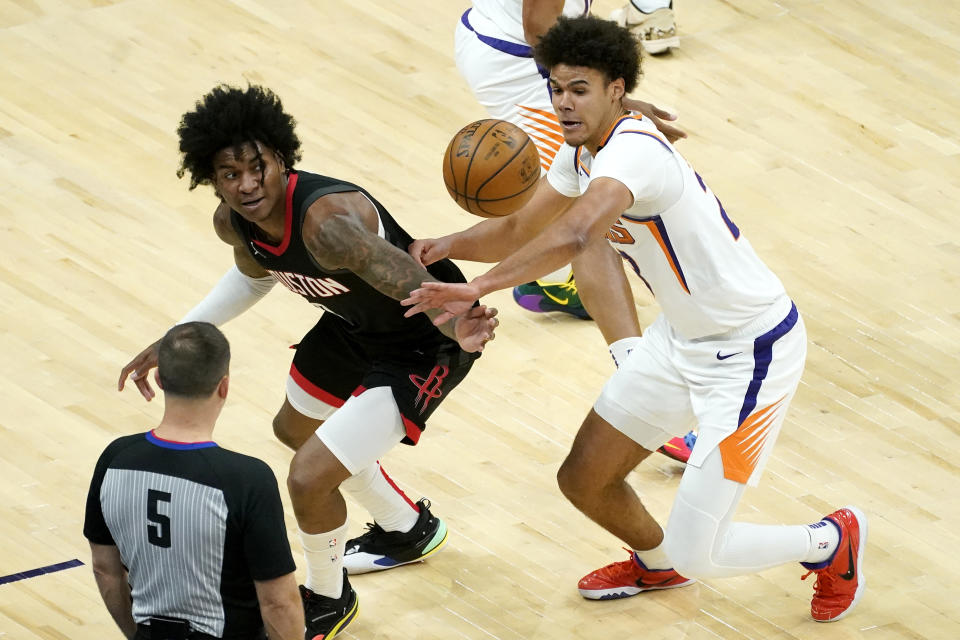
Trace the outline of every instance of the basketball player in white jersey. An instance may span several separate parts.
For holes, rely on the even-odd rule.
[[[538,146],[543,173],[547,171],[563,141],[561,129],[551,103],[546,71],[533,60],[532,46],[561,16],[573,17],[588,14],[591,0],[475,0],[472,7],[463,14],[457,26],[455,53],[458,68],[479,101],[493,118],[505,120],[520,126]],[[607,313],[607,307],[599,302],[591,304],[591,289],[601,287],[613,277],[609,272],[622,270],[619,259],[605,246],[576,257],[573,271],[566,265],[536,281],[526,283],[514,288],[514,298],[520,306],[533,312],[559,311],[583,318],[593,317],[611,349],[615,362],[619,352],[629,348],[632,340],[640,331],[635,312],[619,315]],[[644,113],[672,141],[686,136],[684,132],[661,119],[673,120],[674,116],[645,102],[626,99],[626,108]],[[682,462],[688,459],[696,435],[692,432],[672,439],[660,448],[661,453]],[[574,270],[580,275],[575,281]]]
[[[557,21],[536,47],[537,60],[549,69],[554,103],[566,141],[530,203],[512,216],[485,221],[463,232],[416,246],[425,264],[442,257],[503,262],[466,285],[425,283],[404,304],[414,304],[409,313],[437,307],[446,310],[435,321],[466,311],[478,296],[522,282],[553,269],[605,238],[654,293],[663,310],[621,363],[587,416],[557,477],[561,490],[578,509],[630,546],[630,557],[588,574],[578,584],[582,596],[593,599],[621,598],[649,590],[684,586],[696,579],[747,574],[796,560],[818,575],[810,612],[816,621],[834,621],[848,614],[864,590],[862,564],[867,532],[866,516],[856,507],[840,508],[813,525],[767,526],[732,521],[745,486],[757,483],[799,382],[807,352],[804,324],[779,279],[767,268],[703,180],[649,121],[623,107],[623,97],[637,81],[636,43],[625,28],[590,16]],[[628,472],[668,438],[685,432],[694,424],[700,433],[681,481],[665,532],[646,510],[625,479]],[[619,310],[631,306],[618,282],[606,290],[607,303]]]

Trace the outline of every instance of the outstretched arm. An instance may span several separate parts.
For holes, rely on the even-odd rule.
[[[255,261],[230,223],[230,209],[222,203],[214,213],[214,227],[219,238],[233,247],[235,266],[228,271],[200,303],[190,310],[180,322],[205,321],[219,326],[244,312],[261,299],[270,291],[277,281]],[[149,372],[157,366],[158,341],[147,347],[122,368],[118,382],[118,390],[122,391],[129,376],[143,396],[148,402],[156,395],[149,381]]]
[[[633,196],[623,183],[615,179],[602,177],[592,181],[586,192],[553,224],[499,264],[467,284],[425,282],[403,302],[410,307],[407,316],[433,309],[443,309],[444,313],[434,317],[434,322],[442,322],[464,311],[464,304],[490,292],[515,286],[538,278],[568,263],[579,254],[583,252],[592,240],[602,237],[619,216],[633,203]]]
[[[307,247],[318,264],[327,269],[349,269],[380,292],[397,300],[403,300],[423,282],[438,282],[408,254],[380,238],[377,232],[379,222],[373,204],[358,191],[324,195],[316,200],[308,210],[303,229],[303,234]],[[481,307],[480,311],[453,322],[435,323],[449,337],[458,341],[465,350],[472,351],[482,350],[484,343],[493,338],[493,331],[496,326],[495,311]],[[440,312],[433,312],[429,316],[435,321]]]
[[[421,264],[427,265],[444,258],[482,262],[499,262],[516,251],[560,216],[576,200],[561,194],[542,176],[535,192],[527,204],[512,214],[498,218],[487,219],[464,230],[441,238],[417,240],[409,246],[409,253]]]

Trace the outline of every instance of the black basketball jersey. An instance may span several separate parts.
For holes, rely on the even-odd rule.
[[[370,194],[357,185],[317,174],[292,171],[288,177],[286,200],[286,224],[284,237],[279,244],[271,244],[262,238],[257,227],[232,210],[232,223],[256,261],[268,271],[281,283],[313,304],[341,318],[346,323],[349,332],[365,342],[381,345],[431,344],[448,340],[430,321],[426,315],[418,314],[410,318],[404,318],[405,308],[396,300],[382,293],[348,269],[326,270],[319,266],[307,248],[302,235],[302,229],[307,209],[319,198],[330,193],[357,191],[369,199],[376,209],[380,222],[380,235],[388,242],[406,253],[412,238]],[[449,282],[465,282],[463,274],[450,260],[441,260],[429,266],[428,271],[439,280]]]
[[[287,538],[280,495],[274,474],[263,461],[220,448],[214,442],[176,443],[160,439],[151,432],[122,437],[109,444],[96,465],[87,500],[84,534],[93,544],[116,545],[129,574],[135,622],[144,622],[154,615],[188,620],[194,630],[224,638],[254,638],[263,626],[253,580],[271,580],[296,570]]]

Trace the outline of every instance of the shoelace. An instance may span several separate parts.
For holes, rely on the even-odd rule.
[[[817,574],[817,578],[814,587],[814,597],[832,597],[835,593],[834,586],[837,578],[831,573],[825,569],[819,569],[815,570],[810,570],[800,578],[805,581],[811,574]]]
[[[371,537],[385,532],[380,525],[375,522],[371,523],[367,522],[365,526],[366,526],[367,531],[359,536],[358,540],[363,540],[368,539]]]
[[[578,288],[576,284],[575,280],[571,279],[567,281],[553,285],[572,295],[578,294]]]
[[[625,580],[632,583],[635,580],[634,575],[639,568],[633,558],[633,551],[624,547],[623,549],[630,554],[630,558],[625,561],[616,562],[601,568],[594,572],[603,576],[604,578],[616,581],[621,581]]]

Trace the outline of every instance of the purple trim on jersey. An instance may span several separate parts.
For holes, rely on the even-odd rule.
[[[619,255],[621,256],[623,260],[628,262],[635,273],[643,282],[651,293],[652,295],[653,291],[652,288],[647,280],[643,276],[635,260],[628,254],[622,250],[618,250]]]
[[[188,450],[217,447],[217,443],[211,441],[207,441],[191,443],[186,443],[168,440],[156,436],[152,430],[145,434],[147,440],[153,444],[164,448],[176,450]]]
[[[651,222],[656,226],[662,240],[664,246],[668,252],[669,258],[684,289],[689,293],[689,288],[680,264],[673,248],[666,229],[661,217],[658,215],[652,218],[648,223]]]
[[[785,335],[795,326],[798,319],[798,312],[796,306],[792,304],[790,312],[779,324],[769,331],[754,340],[754,354],[755,366],[752,379],[748,387],[738,421],[738,426],[742,425],[745,419],[750,415],[757,405],[757,398],[763,381],[768,373],[769,366],[772,360],[772,350],[774,342]]]
[[[461,15],[461,21],[464,26],[475,34],[480,41],[489,46],[497,50],[512,56],[524,58],[533,58],[532,48],[528,45],[523,45],[508,41],[483,35],[475,31],[468,19],[468,15],[472,9],[468,9]],[[540,74],[543,75],[543,70]]]

